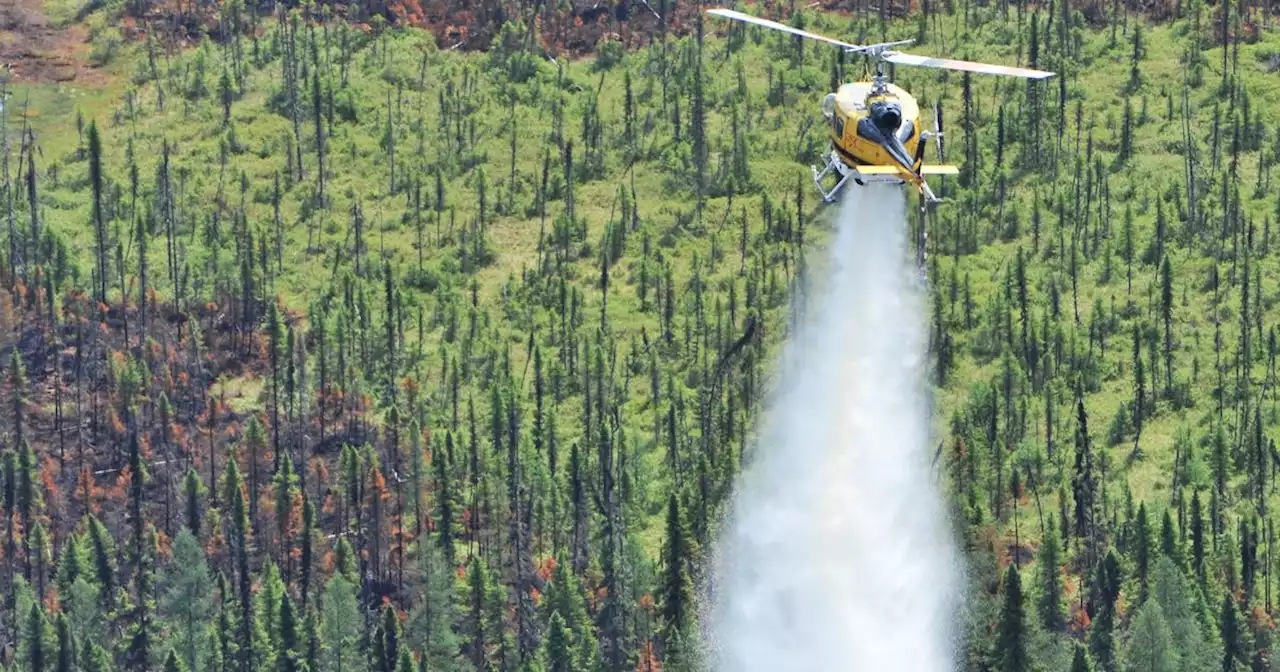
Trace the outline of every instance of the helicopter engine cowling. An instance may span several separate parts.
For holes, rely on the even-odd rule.
[[[901,106],[895,101],[881,100],[870,103],[870,115],[873,122],[883,136],[893,136],[901,124],[902,117]]]

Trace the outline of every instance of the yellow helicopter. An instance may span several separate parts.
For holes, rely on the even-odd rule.
[[[849,179],[860,185],[868,183],[914,184],[920,194],[923,206],[941,202],[925,180],[926,176],[959,174],[957,166],[945,165],[941,109],[934,105],[934,131],[920,129],[920,108],[915,98],[896,84],[887,82],[882,68],[883,62],[1036,79],[1051,78],[1055,73],[1023,68],[913,55],[894,50],[915,40],[910,40],[864,45],[855,45],[733,10],[717,8],[706,10],[709,14],[780,31],[840,47],[847,53],[862,54],[875,59],[875,73],[871,80],[843,84],[836,92],[827,94],[822,102],[822,111],[826,119],[831,143],[823,168],[812,167],[814,181],[824,203],[832,203]],[[925,146],[931,139],[935,141],[941,164],[923,165]],[[821,182],[834,173],[840,178],[831,190],[824,189]],[[923,257],[923,230],[921,226],[918,256]]]

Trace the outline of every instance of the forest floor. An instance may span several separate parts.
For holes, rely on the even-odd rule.
[[[48,83],[73,83],[89,86],[101,86],[110,82],[110,75],[102,69],[93,65],[90,60],[89,27],[81,23],[62,23],[50,17],[45,0],[10,0],[0,4],[0,63],[7,65],[15,82]]]

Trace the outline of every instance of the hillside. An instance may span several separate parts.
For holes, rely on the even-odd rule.
[[[375,667],[546,669],[698,668],[693,595],[735,472],[753,451],[754,421],[767,398],[774,355],[816,274],[831,221],[810,187],[807,166],[825,146],[817,105],[832,84],[863,72],[815,45],[718,24],[629,51],[619,42],[600,43],[593,58],[555,61],[521,48],[524,29],[512,23],[486,52],[454,51],[419,29],[262,16],[184,50],[160,38],[123,42],[104,13],[89,14],[101,81],[16,83],[7,102],[6,238],[1,305],[7,376],[5,636],[24,667],[71,652],[84,668],[175,666],[241,670],[272,665],[338,668],[363,656]],[[1097,670],[1176,658],[1187,669],[1269,663],[1276,405],[1272,220],[1280,217],[1270,170],[1280,156],[1280,91],[1269,8],[1246,5],[1228,15],[1225,51],[1217,8],[1196,4],[1147,9],[1158,23],[1120,6],[956,6],[883,24],[880,13],[796,15],[812,30],[858,38],[916,36],[920,52],[1042,67],[1062,74],[1044,85],[898,69],[898,83],[946,109],[948,155],[964,173],[929,226],[939,458],[971,565],[965,667],[1019,669],[1017,650],[1033,649],[1043,669],[1068,669],[1078,640]],[[1008,589],[1013,561],[1023,574],[1021,592]]]

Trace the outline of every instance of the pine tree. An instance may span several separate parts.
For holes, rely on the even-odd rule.
[[[1161,525],[1161,554],[1171,559],[1177,563],[1181,563],[1181,552],[1172,517],[1169,509],[1165,509]]]
[[[1226,592],[1223,598],[1220,613],[1219,622],[1222,644],[1222,672],[1233,672],[1239,669],[1247,669],[1249,657],[1239,611],[1231,594]]]
[[[166,656],[164,666],[164,672],[186,672],[189,668],[183,665],[174,649],[170,648]]]
[[[16,348],[11,351],[9,379],[11,387],[11,398],[13,417],[13,444],[20,446],[25,445],[24,432],[28,386],[24,363],[20,350]]]
[[[287,653],[283,643],[283,627],[282,600],[287,591],[278,567],[274,562],[268,560],[257,575],[260,588],[252,597],[253,603],[250,639],[244,640],[252,645],[253,650],[252,654],[254,663],[262,669],[282,668],[288,664]],[[288,615],[295,620],[290,625],[294,630],[292,634],[296,641],[296,614],[292,613]]]
[[[240,608],[238,641],[243,644],[239,661],[242,672],[249,672],[254,669],[253,633],[255,629],[249,563],[249,516],[242,484],[236,460],[227,460],[224,482],[225,499],[229,504],[227,525],[230,529],[230,541],[231,551],[235,559],[235,570]]]
[[[488,636],[491,628],[487,612],[487,602],[492,585],[487,568],[479,557],[473,557],[468,568],[465,590],[466,596],[465,614],[463,620],[463,630],[468,638],[465,648],[467,656],[475,669],[480,670],[485,669],[488,664],[488,647],[491,640]]]
[[[224,125],[230,123],[231,110],[231,106],[234,99],[234,89],[228,69],[224,67],[219,78],[218,93],[223,112],[222,121]]]
[[[1203,584],[1205,577],[1205,569],[1204,562],[1205,556],[1204,533],[1204,527],[1201,502],[1198,489],[1193,494],[1191,503],[1190,522],[1192,541],[1192,569],[1197,580]]]
[[[203,670],[200,654],[205,651],[208,643],[208,625],[214,613],[214,604],[212,600],[214,581],[206,563],[204,552],[195,536],[188,527],[183,527],[173,542],[173,560],[163,573],[159,582],[164,592],[160,605],[161,613],[166,621],[174,628],[176,641],[187,670]]]
[[[437,451],[431,458],[435,478],[437,516],[439,533],[436,537],[444,556],[444,562],[450,567],[456,566],[454,516],[455,497],[448,471],[448,456],[453,454],[453,440],[451,432],[446,432],[444,453]]]
[[[279,467],[273,479],[276,498],[275,506],[276,530],[280,544],[279,562],[283,564],[292,562],[291,555],[293,544],[290,527],[291,516],[295,510],[294,503],[294,497],[298,490],[298,479],[293,470],[293,463],[286,451],[279,459]]]
[[[185,509],[186,525],[193,535],[197,536],[201,533],[203,518],[203,510],[201,504],[206,489],[195,469],[191,467],[184,478],[183,490],[185,497]]]
[[[1160,271],[1161,277],[1161,316],[1164,328],[1164,338],[1163,351],[1165,363],[1165,374],[1164,379],[1166,396],[1171,396],[1173,388],[1173,348],[1172,315],[1174,303],[1174,296],[1171,264],[1167,254],[1163,260]]]
[[[421,656],[432,670],[454,670],[457,666],[457,658],[461,641],[454,629],[454,573],[451,565],[446,565],[441,554],[439,544],[430,538],[422,538],[417,542],[416,550],[418,567],[422,577],[421,584],[422,588],[410,614],[410,619],[407,630],[411,640],[422,645]]]
[[[1089,646],[1093,659],[1102,670],[1111,671],[1116,669],[1115,642],[1116,608],[1122,582],[1118,561],[1113,551],[1108,551],[1104,560],[1097,565],[1093,587],[1095,603],[1094,607],[1095,613],[1089,634]]]
[[[306,609],[305,626],[305,669],[309,671],[317,671],[322,669],[322,658],[321,623],[319,613],[313,604]]]
[[[1148,578],[1150,565],[1151,533],[1145,503],[1140,503],[1136,519],[1133,542],[1134,566],[1140,589],[1139,598],[1140,603],[1145,602],[1148,594]]]
[[[76,580],[92,576],[93,570],[92,564],[82,545],[82,535],[72,532],[65,537],[56,565],[56,571],[54,581],[59,594],[64,601],[71,595],[72,587]]]
[[[1028,632],[1025,616],[1020,578],[1015,565],[1010,565],[1004,580],[1004,598],[996,631],[995,653],[999,669],[1005,672],[1022,672],[1030,669],[1031,661],[1027,650]]]
[[[373,641],[373,672],[396,672],[395,668],[398,660],[401,635],[399,623],[394,610],[391,606],[387,605],[382,610],[380,622],[375,631]]]
[[[154,570],[151,549],[155,548],[156,542],[154,532],[148,546],[140,550],[135,573],[135,590],[137,597],[131,617],[132,623],[124,656],[126,668],[143,672],[151,669],[153,650],[157,634],[152,584]]]
[[[336,573],[328,582],[325,587],[323,603],[323,624],[329,669],[339,672],[354,672],[360,668],[358,649],[363,622],[356,593],[356,586],[341,573]]]
[[[95,121],[91,121],[88,130],[89,154],[89,176],[92,189],[92,216],[96,240],[95,297],[99,303],[105,305],[108,269],[107,263],[108,245],[106,237],[106,215],[104,211],[104,186],[102,159],[102,147],[100,135]]]
[[[1075,506],[1075,528],[1076,536],[1087,541],[1090,552],[1086,557],[1091,559],[1096,557],[1093,552],[1095,539],[1094,534],[1095,496],[1097,489],[1097,482],[1093,470],[1093,457],[1082,390],[1078,389],[1076,394],[1077,402],[1077,425],[1075,441],[1076,454],[1072,484]]]
[[[663,550],[662,616],[664,632],[668,637],[677,631],[686,631],[691,614],[692,600],[692,585],[687,570],[687,564],[689,557],[689,534],[676,497],[673,493],[668,500],[666,523],[666,539]]]
[[[110,672],[114,669],[108,652],[99,644],[93,641],[88,641],[83,650],[81,668],[82,672]]]
[[[1086,648],[1078,642],[1075,646],[1073,661],[1071,667],[1071,672],[1091,672],[1091,668]]]
[[[31,573],[34,575],[36,584],[36,594],[42,597],[46,595],[48,568],[52,558],[52,552],[49,539],[43,524],[37,522],[32,526],[28,542],[29,550],[28,554]]]
[[[38,603],[32,603],[28,613],[26,627],[26,637],[24,643],[24,658],[27,663],[27,668],[32,672],[43,672],[46,668],[47,634],[48,623],[43,612]]]
[[[136,428],[130,432],[129,449],[130,470],[129,493],[129,512],[133,528],[133,559],[135,563],[141,563],[144,555],[144,532],[146,524],[142,508],[144,493],[143,488],[148,475],[142,456],[138,433]]]
[[[98,518],[90,515],[88,524],[96,583],[99,587],[104,611],[110,613],[114,608],[116,587],[115,580],[115,551],[112,538]]]
[[[58,613],[55,619],[55,629],[58,649],[56,667],[56,672],[72,672],[75,668],[75,659],[74,642],[69,623],[64,613]]]
[[[547,672],[571,672],[585,668],[581,667],[569,640],[569,636],[564,620],[559,613],[553,613],[550,619],[548,634],[543,643],[543,663]]]
[[[1149,670],[1153,672],[1177,672],[1179,668],[1179,657],[1159,602],[1150,598],[1139,609],[1130,628],[1129,637],[1125,649],[1125,653],[1128,669],[1137,670]]]
[[[303,644],[299,626],[299,619],[292,602],[287,592],[281,593],[279,601],[280,623],[280,643],[277,660],[279,672],[298,672],[305,669],[305,664],[301,660],[301,649]]]
[[[1054,525],[1047,525],[1041,548],[1040,568],[1041,574],[1041,590],[1037,604],[1042,627],[1049,632],[1062,632],[1066,624],[1063,609],[1063,596],[1062,573],[1060,565],[1060,543],[1056,534]]]
[[[577,578],[571,570],[571,566],[560,558],[557,562],[552,574],[552,579],[547,589],[545,604],[549,613],[554,616],[559,616],[563,625],[567,630],[568,642],[567,646],[580,667],[574,669],[596,669],[600,661],[596,632],[588,612],[585,593]]]
[[[1199,591],[1189,587],[1181,569],[1168,557],[1161,557],[1156,563],[1152,576],[1152,599],[1158,601],[1169,630],[1183,670],[1209,670],[1220,666],[1219,655],[1204,634],[1204,626],[1210,624],[1204,621],[1206,615],[1201,605]]]

